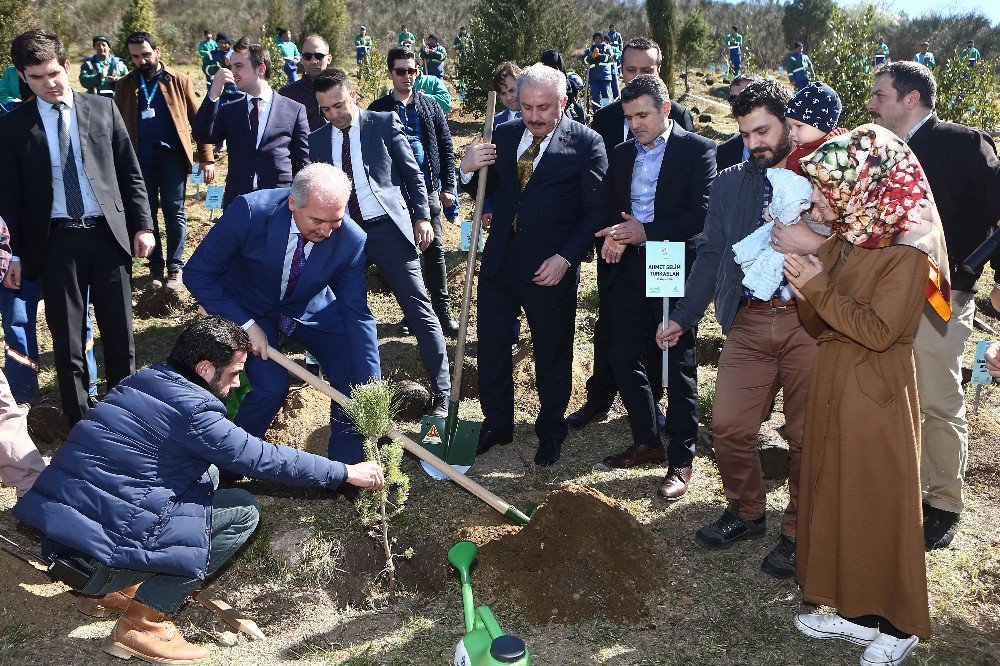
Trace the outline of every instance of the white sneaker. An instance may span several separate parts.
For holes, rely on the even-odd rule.
[[[906,656],[915,649],[919,641],[915,635],[904,639],[899,639],[886,634],[881,634],[869,645],[860,660],[861,666],[896,666],[902,663]]]
[[[795,616],[794,621],[796,628],[805,635],[822,640],[833,639],[842,639],[858,645],[867,646],[880,636],[879,629],[866,627],[848,621],[835,614],[800,614]]]

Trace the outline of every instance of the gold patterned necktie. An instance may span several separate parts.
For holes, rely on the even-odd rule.
[[[532,143],[518,159],[517,164],[518,177],[521,191],[523,192],[532,175],[533,169],[533,163],[538,155],[541,144],[545,137],[533,137]]]

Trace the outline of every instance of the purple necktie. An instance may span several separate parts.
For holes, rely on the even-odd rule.
[[[259,128],[259,108],[260,98],[251,98],[252,110],[251,108],[249,115],[249,121],[252,139],[256,147]]]
[[[308,241],[303,234],[298,234],[298,239],[295,251],[290,265],[287,285],[284,293],[282,297],[283,300],[289,296],[293,291],[302,273],[306,263],[306,257],[304,251],[305,246]],[[279,331],[285,335],[290,336],[295,327],[295,321],[283,313],[279,315]]]

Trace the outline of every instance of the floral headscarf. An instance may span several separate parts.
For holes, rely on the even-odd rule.
[[[799,160],[804,173],[825,196],[838,219],[833,224],[833,230],[853,245],[868,248],[880,248],[895,245],[911,246],[927,254],[929,261],[929,276],[926,291],[927,299],[944,321],[949,320],[951,314],[948,258],[943,230],[927,179],[917,158],[906,144],[888,130],[878,125],[865,124],[848,133],[826,141],[812,154]]]

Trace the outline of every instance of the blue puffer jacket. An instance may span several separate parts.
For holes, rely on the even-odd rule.
[[[12,515],[44,532],[49,539],[79,551],[111,567],[156,572],[203,579],[207,568],[213,486],[207,471],[212,463],[230,477],[248,476],[281,484],[335,488],[347,477],[344,465],[309,453],[265,442],[227,421],[225,405],[210,392],[166,365],[153,365],[126,378],[78,423],[30,490],[15,506]]]

